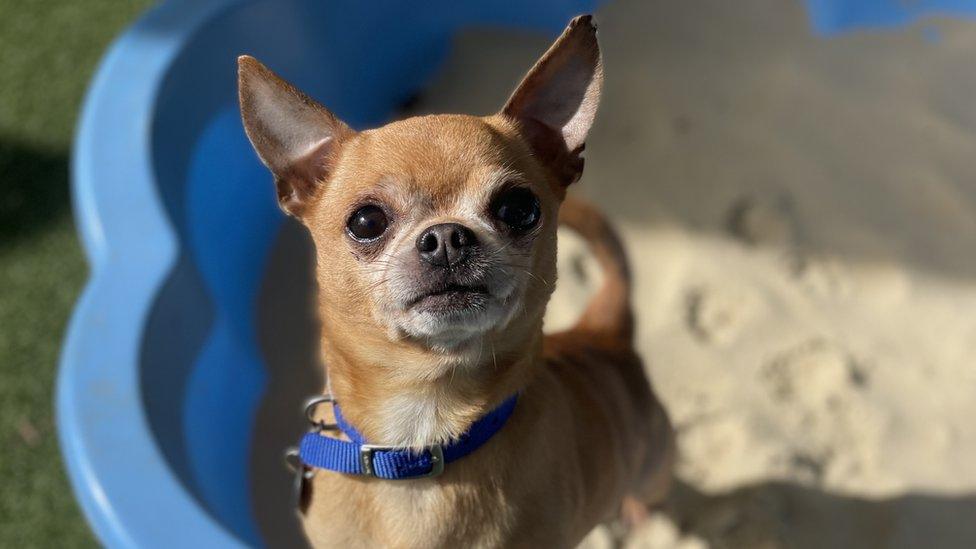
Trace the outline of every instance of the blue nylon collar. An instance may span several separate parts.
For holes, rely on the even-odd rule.
[[[393,480],[435,476],[443,470],[445,464],[458,460],[477,450],[502,428],[514,410],[518,395],[513,395],[493,410],[475,422],[468,431],[448,444],[428,447],[419,452],[400,448],[367,444],[362,435],[345,420],[337,403],[333,403],[337,426],[349,438],[349,442],[326,436],[317,430],[304,434],[299,447],[299,456],[305,467],[325,469],[347,474],[367,476]]]

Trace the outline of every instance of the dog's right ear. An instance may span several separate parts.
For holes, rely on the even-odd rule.
[[[268,69],[253,57],[241,55],[238,59],[240,108],[245,132],[261,160],[273,172],[279,204],[284,211],[300,219],[309,202],[332,170],[339,145],[354,132],[325,108]]]

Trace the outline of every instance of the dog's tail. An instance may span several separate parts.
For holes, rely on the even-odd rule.
[[[562,205],[559,216],[560,223],[577,232],[586,242],[599,263],[604,275],[602,286],[591,299],[580,319],[574,329],[608,333],[630,341],[633,337],[634,319],[630,301],[631,291],[631,275],[625,251],[621,240],[606,218],[592,205],[569,194]]]

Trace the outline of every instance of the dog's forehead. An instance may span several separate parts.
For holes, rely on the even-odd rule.
[[[355,173],[359,179],[356,186],[395,186],[407,193],[428,195],[433,199],[450,198],[469,191],[476,191],[503,169],[512,169],[518,152],[507,133],[507,129],[488,119],[463,115],[431,115],[394,122],[380,128],[363,132],[356,137],[343,157],[343,171]]]

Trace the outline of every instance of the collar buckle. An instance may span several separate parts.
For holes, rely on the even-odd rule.
[[[359,454],[361,467],[363,476],[375,478],[382,478],[377,476],[374,466],[374,455],[376,451],[402,451],[402,448],[391,446],[368,444],[361,444]],[[429,453],[431,466],[430,470],[425,474],[408,477],[409,479],[422,478],[429,478],[438,476],[443,473],[445,464],[442,444],[431,445],[424,450]]]

